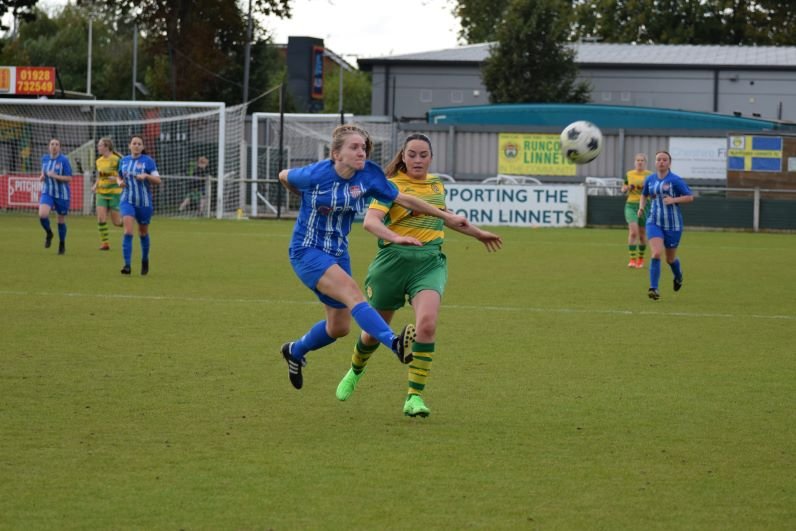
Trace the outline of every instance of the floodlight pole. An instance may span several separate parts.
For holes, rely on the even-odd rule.
[[[245,104],[248,100],[251,52],[252,26],[252,0],[249,0],[248,5],[248,16],[245,47],[244,52],[244,71],[242,101]]]
[[[338,110],[340,114],[340,122],[342,126],[345,122],[344,117],[343,92],[343,80],[344,72],[342,56],[339,65],[339,95]]]
[[[137,24],[134,24],[133,28],[132,57],[133,55],[132,72],[132,101],[136,101],[136,93],[137,71],[138,32],[137,28]]]
[[[89,13],[88,22],[88,41],[87,64],[87,78],[86,93],[91,95],[92,69],[92,55],[93,33],[93,17]]]

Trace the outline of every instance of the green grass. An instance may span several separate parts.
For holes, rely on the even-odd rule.
[[[66,256],[42,248],[43,234],[34,216],[2,215],[0,221],[0,523],[2,529],[730,529],[793,529],[796,525],[796,384],[794,271],[796,240],[793,235],[687,231],[680,250],[686,285],[676,296],[671,290],[671,272],[664,266],[661,301],[647,300],[648,271],[626,270],[626,231],[499,228],[506,248],[490,255],[477,243],[453,232],[446,245],[451,275],[439,322],[436,357],[425,396],[432,413],[426,420],[402,417],[406,370],[382,347],[354,395],[345,404],[335,400],[335,387],[348,368],[354,334],[309,357],[304,390],[292,389],[278,347],[323,317],[322,308],[294,276],[285,253],[293,223],[285,221],[207,221],[153,220],[151,275],[138,276],[136,238],[133,276],[121,277],[120,232],[114,230],[111,253],[99,253],[95,221],[71,216]],[[361,281],[376,241],[356,226],[351,239],[355,273]],[[412,317],[408,309],[396,316],[396,328]]]

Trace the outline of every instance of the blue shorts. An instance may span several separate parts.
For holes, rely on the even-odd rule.
[[[666,230],[662,229],[659,225],[650,223],[646,225],[646,234],[647,240],[654,238],[663,238],[665,248],[678,248],[682,234],[682,231]]]
[[[150,225],[153,212],[153,207],[136,207],[127,202],[122,202],[120,205],[120,212],[123,217],[128,216],[134,217],[139,225]]]
[[[67,215],[70,207],[70,199],[59,199],[55,198],[48,194],[43,193],[40,197],[40,204],[47,205],[53,210],[54,210],[60,215]]]
[[[303,284],[313,291],[321,302],[333,308],[345,308],[346,305],[318,291],[316,287],[323,274],[331,267],[337,263],[347,274],[351,275],[350,256],[346,253],[338,258],[316,248],[290,248],[289,255],[292,268]]]

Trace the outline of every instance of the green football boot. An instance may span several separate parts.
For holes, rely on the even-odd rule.
[[[350,368],[338,385],[336,392],[337,400],[344,401],[348,399],[354,391],[359,381],[364,374],[364,370],[358,374],[354,373],[353,368]]]
[[[405,402],[403,411],[405,416],[416,417],[416,416],[427,417],[430,415],[430,410],[425,404],[420,395],[410,394]]]

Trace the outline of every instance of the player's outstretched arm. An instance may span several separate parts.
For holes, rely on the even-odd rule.
[[[460,215],[455,214],[449,211],[440,209],[419,198],[403,193],[399,193],[397,198],[393,201],[416,213],[429,215],[443,219],[446,225],[466,227],[470,224],[465,217]]]
[[[463,227],[446,224],[446,226],[456,231],[474,238],[484,244],[488,252],[498,251],[502,246],[502,238],[498,235],[482,229],[469,223],[467,227]]]

